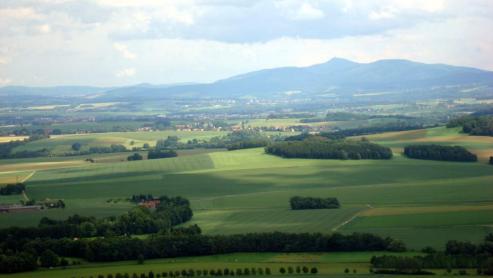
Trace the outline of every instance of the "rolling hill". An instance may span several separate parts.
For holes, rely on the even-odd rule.
[[[371,97],[371,100],[379,101],[383,99],[410,100],[436,98],[481,97],[491,96],[491,91],[493,87],[493,72],[473,68],[453,66],[442,64],[427,64],[404,60],[381,60],[370,63],[359,63],[339,58],[333,58],[329,62],[306,67],[285,67],[261,70],[247,73],[220,80],[207,84],[183,84],[153,85],[147,84],[115,88],[102,88],[72,87],[34,88],[22,88],[23,93],[28,91],[32,94],[49,91],[65,95],[66,88],[75,91],[91,93],[98,92],[100,101],[144,100],[150,99],[200,97],[209,98],[234,98],[251,97],[264,98],[287,97],[325,97],[351,100]],[[0,95],[9,95],[9,92],[18,92],[20,87],[5,87],[0,89]]]

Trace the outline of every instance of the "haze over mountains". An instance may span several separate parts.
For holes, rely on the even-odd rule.
[[[189,83],[161,85],[141,84],[126,87],[108,88],[77,86],[43,87],[30,87],[12,86],[0,88],[0,95],[6,96],[33,95],[70,96],[85,96],[106,101],[117,100],[196,97],[211,98],[238,98],[251,97],[264,98],[287,97],[324,97],[351,98],[360,97],[410,99],[460,97],[481,97],[491,95],[493,86],[493,72],[473,68],[453,66],[441,64],[427,64],[414,62],[406,60],[381,60],[370,63],[359,63],[339,58],[334,58],[327,62],[307,67],[286,67],[261,70],[231,77],[207,84],[197,84]]]

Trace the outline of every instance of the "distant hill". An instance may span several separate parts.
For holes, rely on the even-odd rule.
[[[334,94],[344,97],[351,97],[355,94],[362,95],[366,92],[373,96],[380,94],[395,94],[401,92],[415,91],[417,95],[427,92],[427,97],[436,97],[457,93],[462,90],[473,91],[482,91],[483,87],[493,88],[493,72],[473,68],[461,67],[439,64],[426,64],[403,60],[382,60],[371,63],[358,63],[339,58],[335,58],[325,63],[306,67],[285,67],[261,70],[235,76],[208,84],[197,84],[152,88],[147,88],[133,92],[139,97],[212,97],[217,98],[244,97],[249,96],[262,98],[303,95],[308,96],[322,96],[328,94]],[[127,88],[120,88],[112,91],[112,96],[129,97]]]
[[[107,88],[88,86],[65,86],[43,87],[38,87],[16,86],[6,86],[4,87],[0,87],[0,95],[31,95],[62,96],[72,96],[102,93],[109,90],[111,88]]]
[[[123,100],[200,97],[205,98],[235,98],[250,97],[265,98],[288,97],[335,97],[341,99],[366,99],[370,100],[393,99],[398,100],[436,98],[477,97],[491,96],[493,85],[493,72],[473,68],[453,66],[441,64],[427,64],[403,60],[382,60],[370,63],[359,63],[339,58],[334,58],[327,62],[307,67],[285,67],[261,70],[235,76],[207,84],[179,84],[159,85],[141,84],[133,86],[114,88],[74,87],[52,87],[53,92],[92,93],[101,93],[98,98],[102,100]],[[6,87],[0,89],[0,95],[11,91],[35,93],[46,93],[50,88]]]

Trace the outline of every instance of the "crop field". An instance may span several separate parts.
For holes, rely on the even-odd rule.
[[[479,159],[484,162],[488,160],[490,156],[493,156],[493,137],[489,136],[472,136],[459,132],[460,128],[454,128],[439,127],[435,128],[397,132],[391,132],[365,136],[369,139],[374,142],[388,146],[398,151],[402,152],[403,147],[410,144],[426,144],[455,145],[462,146],[477,154]]]
[[[165,139],[169,136],[177,136],[183,144],[192,139],[207,140],[213,137],[227,135],[227,131],[176,131],[170,130],[168,131],[144,132],[118,132],[98,133],[59,135],[54,135],[49,138],[30,142],[14,149],[14,151],[32,150],[33,151],[45,148],[49,150],[52,154],[61,155],[72,151],[71,146],[77,142],[82,145],[81,150],[87,150],[91,147],[108,147],[112,144],[119,144],[123,145],[129,149],[133,147],[141,147],[146,143],[153,147],[158,139]],[[266,132],[265,135],[278,135],[280,132]],[[285,132],[282,134],[291,135],[295,134],[290,132]]]
[[[282,277],[279,272],[280,267],[289,267],[304,266],[311,267],[316,266],[319,271],[318,277],[351,277],[352,275],[343,273],[345,268],[354,269],[359,274],[369,274],[369,261],[372,256],[390,254],[383,252],[352,252],[350,253],[340,252],[338,253],[240,253],[221,255],[166,259],[160,259],[148,260],[144,264],[140,265],[133,261],[127,261],[111,263],[88,263],[84,262],[79,266],[75,266],[64,269],[43,270],[34,272],[18,274],[0,275],[0,277],[21,277],[25,278],[50,277],[58,278],[73,277],[95,277],[99,274],[104,274],[105,276],[110,273],[114,275],[117,273],[139,273],[153,271],[155,274],[167,271],[185,270],[222,269],[227,268],[236,270],[238,268],[270,268],[273,275],[266,277]],[[300,275],[292,274],[287,277],[314,277],[310,275]],[[408,252],[401,254],[405,256],[412,256],[418,253]],[[370,277],[379,277],[377,274]],[[439,272],[442,270],[435,270]]]
[[[212,131],[158,131],[156,132],[120,132],[100,133],[82,134],[66,135],[52,136],[52,138],[34,141],[22,146],[17,147],[14,151],[31,150],[38,150],[46,148],[55,154],[62,154],[71,151],[71,144],[78,142],[82,144],[81,150],[89,149],[89,147],[103,146],[108,147],[112,144],[120,144],[124,145],[128,148],[137,147],[141,147],[145,142],[153,146],[157,140],[166,138],[169,136],[178,136],[183,143],[191,139],[209,139],[212,137],[226,135],[226,132]],[[133,140],[134,145],[131,144]]]
[[[440,249],[448,239],[480,241],[486,233],[493,231],[493,168],[485,163],[465,163],[430,161],[408,159],[398,154],[390,161],[364,160],[355,161],[295,159],[285,159],[265,154],[262,148],[233,151],[191,151],[176,158],[112,163],[84,163],[71,167],[44,167],[40,159],[16,160],[14,164],[0,164],[4,168],[0,178],[13,177],[7,171],[16,167],[28,175],[31,167],[37,171],[27,182],[29,198],[40,200],[47,198],[65,199],[68,208],[18,214],[0,215],[0,226],[20,225],[24,226],[35,225],[41,217],[63,218],[75,213],[100,217],[125,213],[132,205],[125,200],[133,194],[180,195],[190,199],[194,210],[194,216],[191,223],[199,224],[206,234],[229,234],[243,232],[281,231],[292,232],[373,232],[401,239],[411,248],[420,248],[429,245]],[[372,140],[397,147],[426,138],[432,139],[462,137],[461,142],[473,143],[491,138],[461,135],[454,129],[437,129],[382,134],[368,137]],[[288,201],[293,195],[337,197],[342,203],[342,209],[330,210],[290,211]],[[0,202],[12,201],[11,197],[0,197]],[[56,161],[62,158],[49,158]],[[69,160],[61,163],[74,163]]]
[[[4,143],[8,142],[15,141],[23,140],[27,138],[26,136],[0,136],[0,143]]]

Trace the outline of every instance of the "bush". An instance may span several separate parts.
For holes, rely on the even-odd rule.
[[[165,158],[176,157],[178,156],[176,152],[177,151],[171,150],[160,149],[156,149],[154,150],[150,150],[148,153],[147,158],[150,159],[156,159]]]
[[[9,184],[0,187],[0,195],[8,195],[21,194],[26,188],[25,184],[23,183],[17,183],[15,184]]]
[[[407,157],[412,158],[428,160],[451,161],[473,162],[477,161],[477,156],[467,150],[463,147],[459,146],[447,146],[435,145],[412,145],[404,147],[404,153]]]
[[[140,264],[144,264],[144,256],[141,254],[139,254],[137,258],[137,263]]]
[[[40,262],[41,266],[46,267],[54,267],[59,265],[60,261],[60,259],[58,255],[49,249],[46,249],[40,256]]]
[[[134,153],[134,154],[127,157],[127,161],[132,161],[143,160],[143,156],[138,153]]]
[[[326,209],[339,208],[340,204],[337,198],[329,197],[331,198],[321,198],[305,197],[295,196],[290,199],[290,205],[292,210],[313,209]]]
[[[279,271],[281,274],[285,274],[286,273],[286,269],[283,267],[282,266],[279,270]]]

